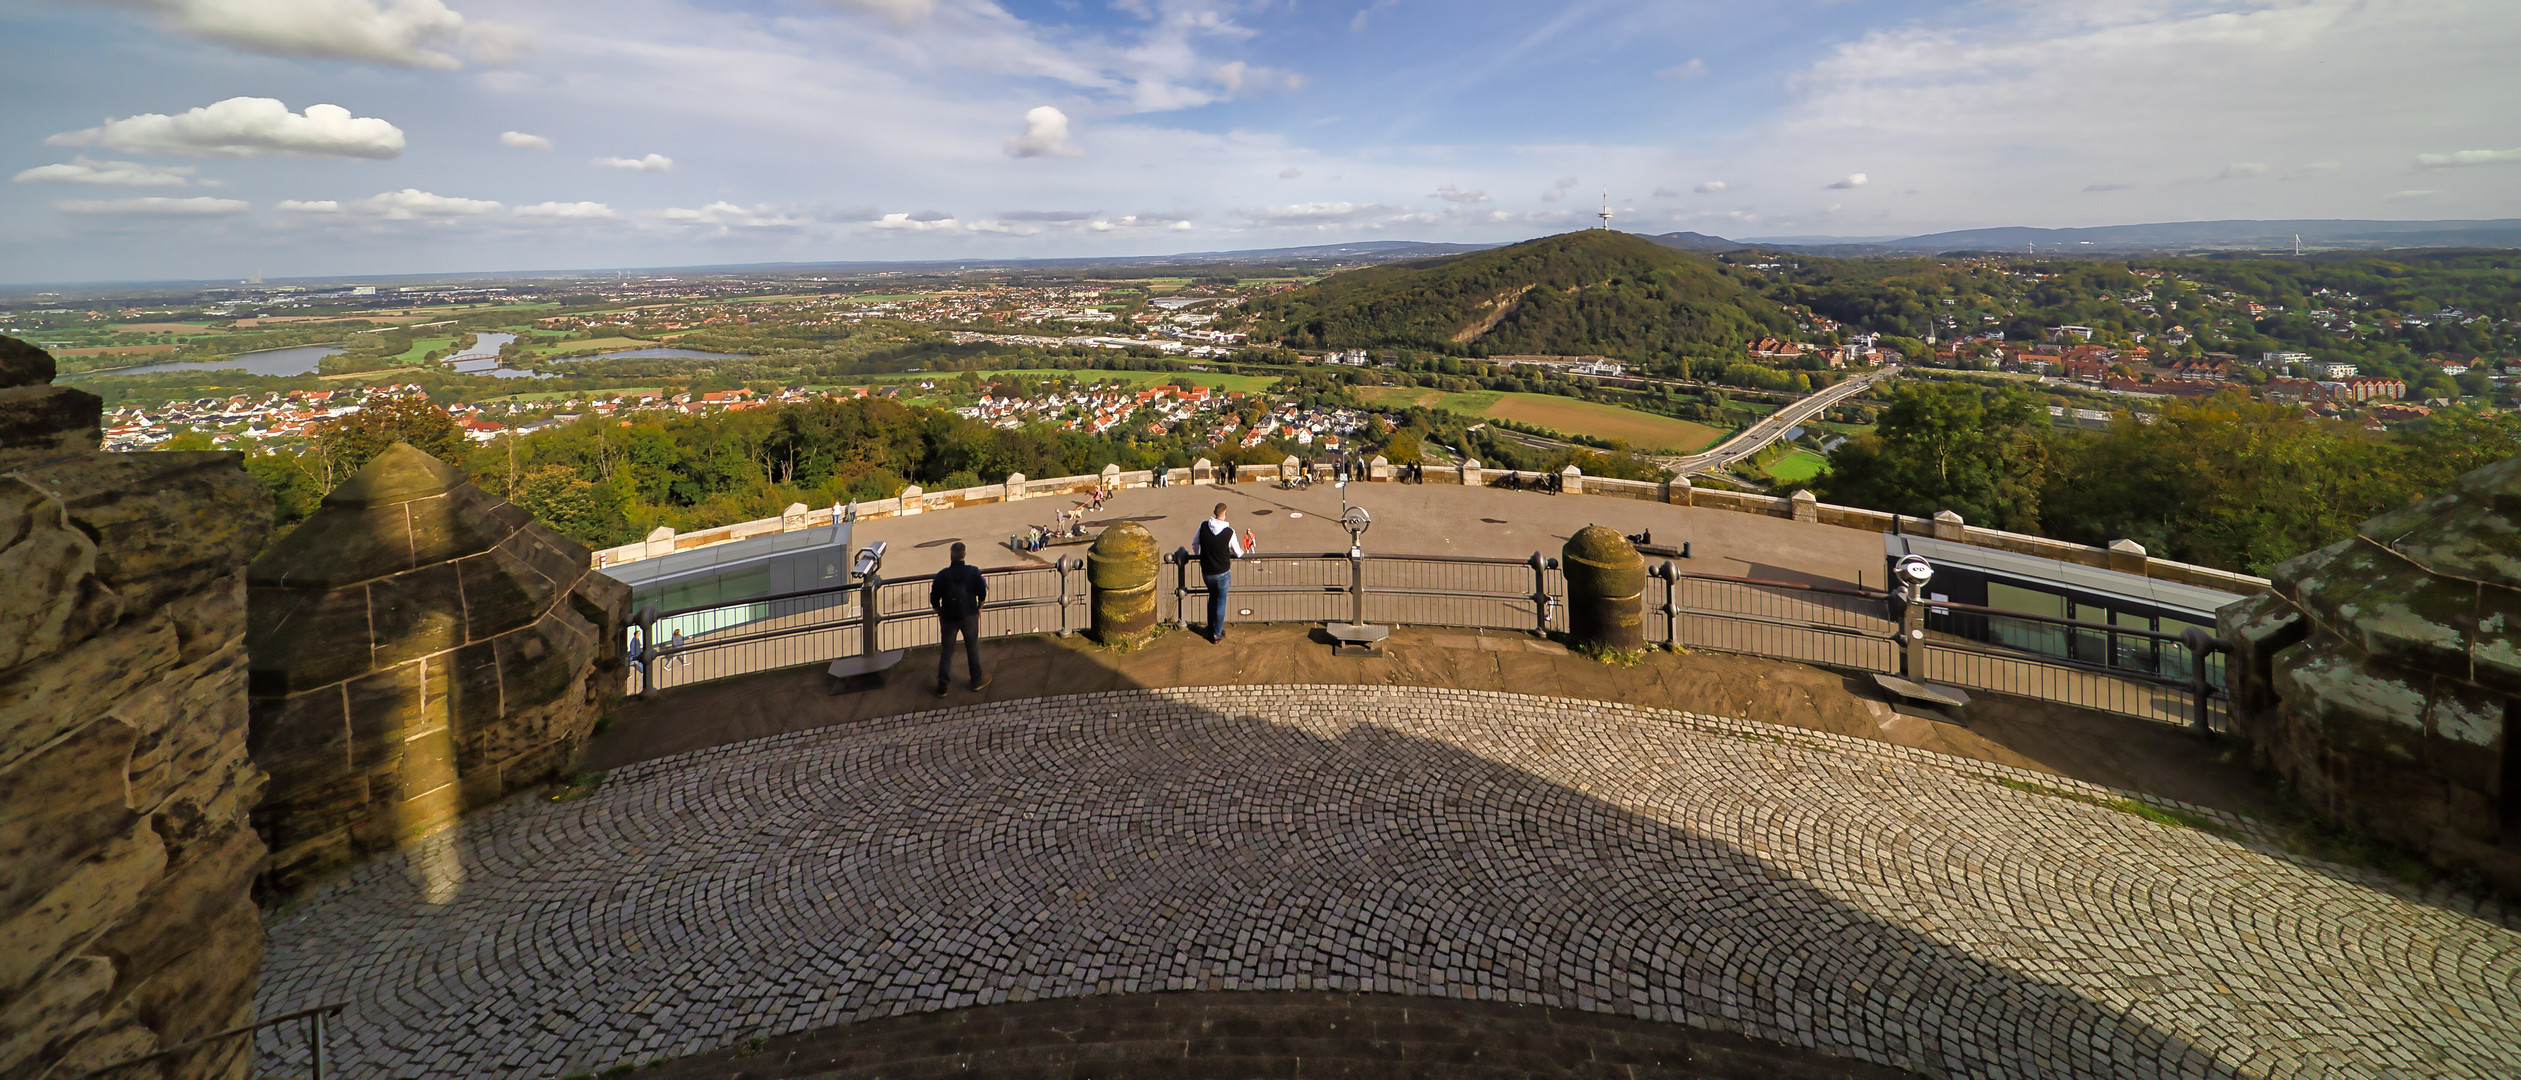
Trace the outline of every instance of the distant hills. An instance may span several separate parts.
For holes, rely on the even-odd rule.
[[[1736,241],[1686,231],[1647,237],[1657,243],[1682,250],[1706,252],[1752,248],[1829,255],[1928,254],[1957,251],[2053,254],[2116,254],[2198,252],[2291,252],[2298,236],[2304,251],[2479,247],[2521,248],[2521,219],[2410,221],[2310,219],[2306,220],[2223,220],[2055,229],[2007,227],[1951,231],[1888,240],[1811,238]]]
[[[1631,360],[1674,355],[1739,355],[1745,341],[1791,328],[1792,321],[1771,303],[1749,292],[1706,258],[1634,234],[1594,230],[1438,258],[1344,271],[1309,287],[1255,299],[1244,307],[1255,318],[1254,337],[1305,347],[1408,347],[1491,355],[1534,353],[1606,355]]]

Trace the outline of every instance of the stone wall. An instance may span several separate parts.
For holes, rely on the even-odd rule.
[[[0,1077],[65,1076],[172,1047],[248,1021],[265,937],[249,892],[265,848],[247,822],[265,779],[246,754],[244,566],[269,529],[270,496],[228,452],[99,454],[98,398],[51,384],[51,357],[15,339],[0,338],[0,868]],[[157,1075],[178,1080],[243,1076],[251,1047],[235,1039],[170,1059]]]
[[[2338,820],[2419,851],[2444,868],[2481,873],[2509,893],[2521,894],[2521,756],[2507,719],[2521,684],[2521,456],[2467,474],[2440,496],[2361,524],[2357,536],[2283,564],[2273,574],[2273,591],[2230,606],[2221,613],[2221,634],[2235,646],[2230,664],[2235,720],[2260,763],[2284,776],[2306,799]]]
[[[590,552],[534,521],[529,513],[473,487],[456,468],[398,443],[325,498],[318,511],[252,565],[252,753],[273,779],[254,821],[273,849],[268,883],[286,891],[315,875],[435,831],[468,810],[548,779],[569,764],[595,724],[620,699],[629,587],[591,569]],[[436,875],[424,888],[451,890],[454,878]]]

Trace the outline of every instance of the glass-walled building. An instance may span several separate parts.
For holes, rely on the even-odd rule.
[[[689,638],[769,618],[795,615],[816,608],[852,603],[850,593],[836,592],[829,597],[748,604],[743,601],[850,584],[850,524],[843,522],[832,526],[756,537],[601,568],[602,572],[632,587],[634,612],[652,605],[659,613],[714,605],[713,610],[660,620],[654,631],[659,645],[679,629]]]
[[[2180,679],[2190,678],[2188,649],[2144,634],[2113,633],[2122,629],[2177,636],[2193,627],[2215,632],[2217,609],[2243,598],[2238,594],[1928,537],[1885,534],[1888,561],[1893,564],[1909,553],[1925,558],[1935,569],[1926,591],[1928,601],[1985,607],[2025,618],[1928,606],[1926,630],[2057,658]],[[2209,682],[2221,686],[2221,656],[2209,659]]]

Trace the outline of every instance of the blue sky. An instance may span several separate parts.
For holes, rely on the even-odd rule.
[[[0,0],[0,31],[14,46],[0,86],[0,280],[28,282],[499,271],[782,261],[1141,254],[1383,239],[1506,241],[1589,224],[1606,188],[1622,228],[1735,236],[1900,235],[1954,228],[2278,217],[2465,218],[2521,215],[2521,5],[2507,0],[1558,0]]]

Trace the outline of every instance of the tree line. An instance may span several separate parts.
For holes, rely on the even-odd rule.
[[[1823,500],[1917,516],[1951,509],[1971,524],[2095,545],[2132,538],[2158,557],[2262,575],[2282,561],[2348,537],[2362,521],[2442,491],[2462,473],[2521,451],[2521,416],[2484,411],[2448,411],[2410,429],[2387,435],[2345,422],[2310,418],[2289,407],[2253,401],[2237,391],[2194,402],[2168,401],[2159,412],[2121,412],[2105,431],[2079,432],[2052,428],[2045,405],[2019,389],[1950,382],[1903,382],[1887,390],[1875,432],[1842,445],[1812,487]]]

